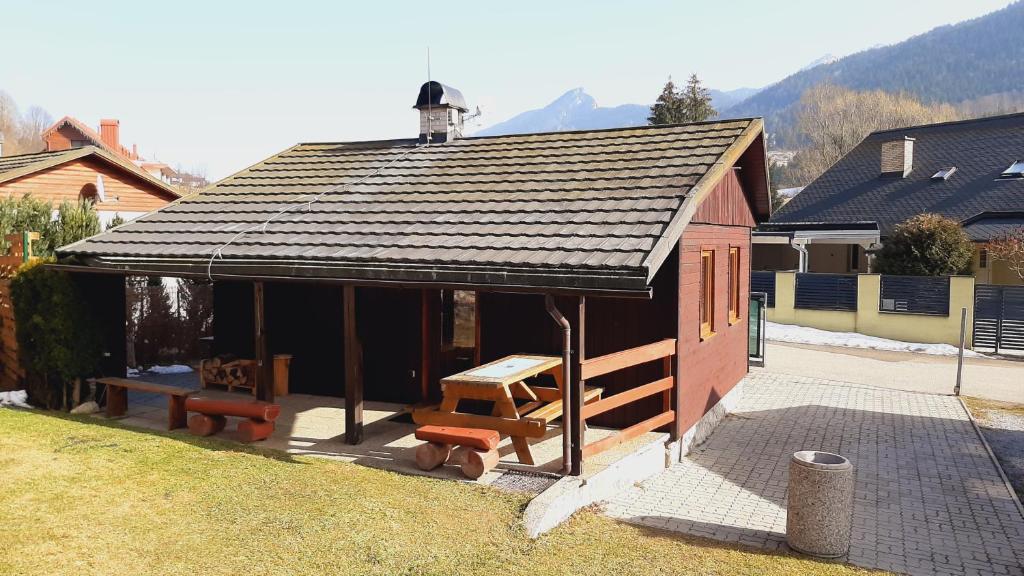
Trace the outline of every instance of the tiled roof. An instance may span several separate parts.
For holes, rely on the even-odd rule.
[[[198,193],[114,230],[61,249],[60,253],[90,260],[91,265],[185,273],[206,273],[208,264],[213,275],[315,276],[367,280],[509,286],[513,285],[635,290],[645,288],[692,214],[687,200],[710,188],[762,131],[762,121],[749,119],[685,125],[461,139],[427,147],[410,140],[297,145]]]
[[[921,213],[934,212],[959,220],[987,211],[1024,210],[1024,179],[997,180],[998,176],[1015,160],[1024,159],[1024,113],[1003,116],[906,128],[873,133],[772,216],[771,223],[810,222],[877,222],[884,237],[895,224]],[[912,172],[905,178],[880,177],[881,143],[905,137],[914,138]],[[932,175],[950,165],[957,169],[948,180],[931,180]]]
[[[963,222],[964,231],[976,242],[985,242],[1000,237],[1017,230],[1024,230],[1024,211],[1017,212],[992,212],[980,214],[968,219]]]
[[[86,146],[67,150],[18,155],[14,156],[0,156],[0,184],[13,180],[84,157],[93,156],[108,164],[117,166],[150,183],[164,191],[171,198],[176,198],[181,195],[172,187],[142,170],[131,162],[121,157],[92,146]]]

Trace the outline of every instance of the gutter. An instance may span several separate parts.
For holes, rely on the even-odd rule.
[[[560,327],[563,333],[563,357],[562,361],[563,369],[562,402],[563,411],[561,421],[563,443],[562,450],[562,468],[560,472],[564,475],[569,475],[571,468],[571,439],[568,428],[569,419],[566,411],[570,404],[569,391],[571,380],[571,327],[569,322],[555,305],[553,296],[548,293],[545,297],[545,306],[547,311],[552,318]]]

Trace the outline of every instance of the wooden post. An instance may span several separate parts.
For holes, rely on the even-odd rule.
[[[678,276],[676,284],[677,293],[676,298],[676,347],[675,354],[672,360],[672,371],[675,376],[673,389],[675,418],[671,428],[670,436],[673,441],[681,438],[684,432],[683,420],[682,368],[684,344],[686,337],[684,333],[684,316],[683,311],[688,295],[684,295],[683,284],[683,271],[687,269],[684,261],[685,250],[681,239],[677,245],[678,259]]]
[[[571,420],[571,459],[570,474],[574,476],[583,475],[584,420],[582,414],[585,382],[582,378],[582,364],[585,359],[585,296],[580,296],[578,300],[577,327],[572,333],[574,357],[572,375],[572,381],[570,385],[570,405],[566,413]]]
[[[357,330],[356,293],[355,287],[351,285],[344,285],[343,290],[344,354],[345,372],[345,440],[347,444],[353,445],[361,443],[363,434],[363,396],[364,390],[362,356],[362,349]]]
[[[440,377],[441,369],[442,325],[441,292],[437,290],[421,290],[421,365],[420,370],[421,402],[428,403],[432,400],[440,400]]]
[[[264,282],[257,281],[253,283],[254,289],[254,348],[256,364],[255,374],[257,399],[269,402],[274,402],[274,393],[272,377],[272,369],[268,345],[265,332]]]

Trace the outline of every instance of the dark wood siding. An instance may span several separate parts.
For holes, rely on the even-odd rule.
[[[653,281],[654,294],[652,300],[604,298],[591,297],[587,299],[586,338],[586,357],[594,357],[673,337],[676,331],[676,305],[677,257],[673,254],[666,261]],[[561,333],[545,310],[544,297],[540,295],[481,293],[478,297],[481,327],[481,362],[488,362],[509,354],[522,353],[561,355]],[[645,365],[618,372],[587,382],[591,385],[602,386],[609,395],[656,380],[662,376],[660,365]],[[661,398],[650,398],[645,401],[628,405],[595,418],[590,422],[600,426],[625,427],[661,412]],[[576,298],[555,298],[559,309],[572,320]]]

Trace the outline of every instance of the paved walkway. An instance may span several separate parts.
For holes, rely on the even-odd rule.
[[[840,379],[850,382],[897,389],[942,394],[952,393],[956,380],[956,357],[899,352],[768,342],[765,359],[771,372],[831,379]],[[1024,359],[965,358],[962,388],[963,395],[1009,402],[1024,403]]]
[[[740,409],[722,422],[710,439],[677,465],[606,504],[606,513],[634,523],[770,549],[785,548],[785,512],[789,457],[795,450],[816,449],[841,453],[855,463],[856,479],[853,542],[848,561],[859,566],[916,574],[1024,574],[1024,521],[957,399],[951,397],[889,390],[826,380],[759,371],[748,377]]]

